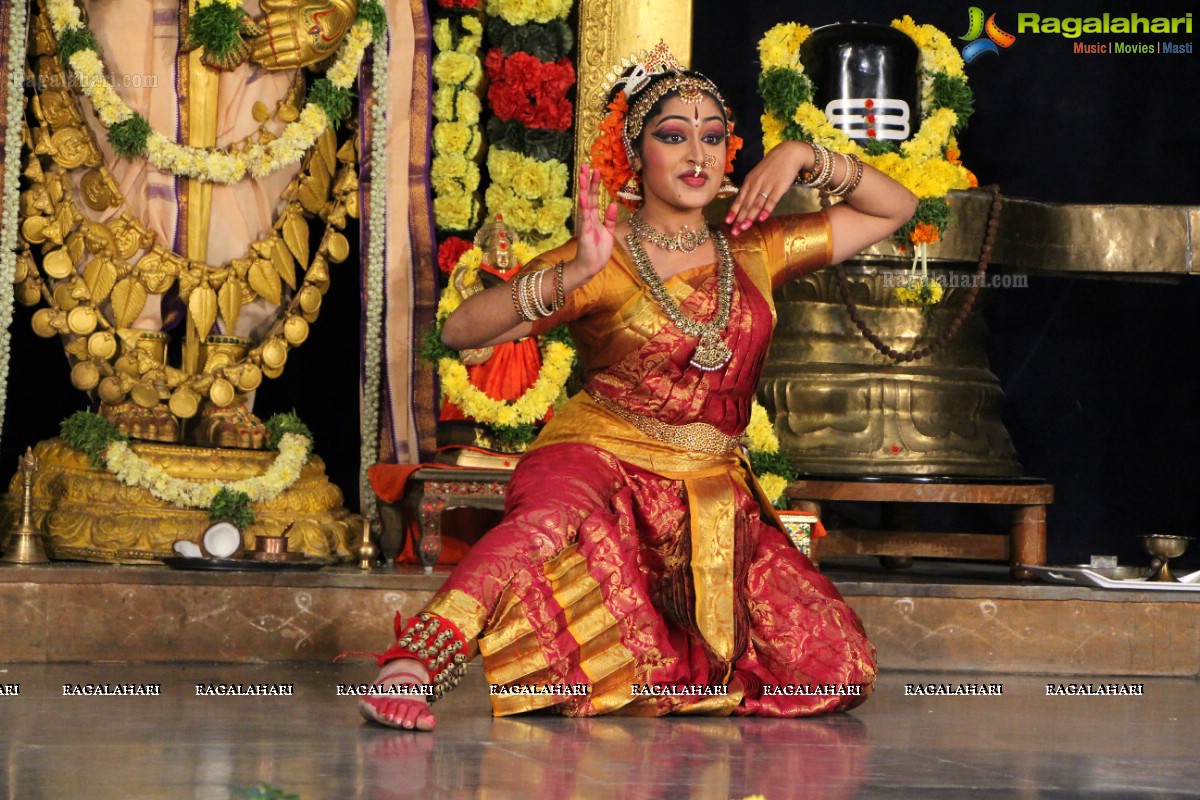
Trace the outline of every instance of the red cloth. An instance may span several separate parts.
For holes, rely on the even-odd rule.
[[[402,500],[408,480],[418,469],[444,469],[454,471],[462,468],[451,465],[433,463],[419,464],[392,464],[378,463],[368,467],[368,480],[377,497],[384,503],[397,503]],[[457,565],[474,542],[442,528],[442,547],[437,564],[442,565]],[[399,564],[421,564],[414,553],[413,544],[416,537],[418,523],[413,519],[407,523],[403,538],[404,546],[394,561]]]

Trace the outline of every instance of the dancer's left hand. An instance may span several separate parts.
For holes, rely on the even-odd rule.
[[[725,219],[734,236],[746,231],[754,222],[766,220],[784,195],[791,187],[800,171],[811,166],[814,160],[813,150],[806,142],[784,141],[769,151],[759,163],[751,170],[739,191]]]

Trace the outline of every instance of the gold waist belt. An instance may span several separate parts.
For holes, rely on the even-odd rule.
[[[714,455],[727,455],[736,452],[740,446],[740,437],[728,436],[710,424],[699,422],[690,423],[683,425],[673,425],[645,415],[634,412],[609,399],[594,395],[589,395],[596,403],[617,417],[629,423],[648,436],[659,441],[688,450],[702,452]]]

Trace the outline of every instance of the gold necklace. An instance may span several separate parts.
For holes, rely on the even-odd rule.
[[[703,371],[714,371],[724,366],[732,356],[732,351],[722,338],[721,334],[727,325],[731,314],[734,279],[734,265],[726,238],[717,230],[713,234],[718,256],[718,308],[713,320],[708,323],[701,323],[687,317],[667,291],[662,281],[655,270],[638,236],[632,232],[626,235],[625,243],[639,274],[666,315],[674,325],[688,335],[698,337],[699,341],[689,363]]]
[[[639,214],[635,213],[629,218],[630,227],[641,237],[649,241],[661,249],[673,252],[679,249],[686,253],[694,252],[698,247],[708,241],[710,234],[710,227],[706,224],[701,230],[695,231],[685,224],[677,235],[670,236],[652,228]]]

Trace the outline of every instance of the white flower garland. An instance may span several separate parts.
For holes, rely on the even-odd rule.
[[[312,442],[309,438],[297,433],[286,433],[280,438],[278,454],[271,466],[261,475],[230,483],[216,480],[199,482],[174,478],[164,469],[147,461],[137,454],[127,441],[112,441],[104,452],[105,467],[125,485],[142,488],[160,500],[185,508],[208,509],[217,493],[222,489],[245,493],[253,503],[272,500],[294,484],[308,458]]]
[[[279,137],[265,144],[253,144],[241,153],[230,153],[223,150],[180,145],[157,131],[152,132],[146,141],[146,154],[150,164],[170,173],[207,182],[233,184],[247,177],[260,178],[299,161],[330,123],[325,111],[317,104],[308,101],[297,120],[287,125]],[[107,80],[104,65],[99,55],[91,50],[81,50],[70,57],[69,64],[76,75],[83,91],[92,103],[99,119],[107,128],[132,118],[134,113]],[[373,28],[367,20],[359,19],[350,29],[339,49],[337,59],[324,76],[336,87],[348,90],[355,81],[366,50],[373,40]],[[85,29],[79,9],[72,0],[47,0],[47,9],[55,35],[59,38],[68,31]],[[241,8],[229,0],[208,0],[208,5],[216,1]]]
[[[21,134],[25,100],[24,89],[24,69],[26,49],[27,0],[15,0],[10,8],[8,51],[9,73],[7,77],[7,104],[5,111],[4,179],[0,201],[4,210],[0,222],[0,429],[2,431],[7,400],[7,386],[10,363],[11,329],[14,303],[14,280],[17,257],[17,238],[19,227],[19,182],[21,171]]]
[[[386,148],[388,89],[388,41],[385,37],[374,46],[372,64],[373,102],[371,110],[371,160],[368,235],[365,276],[366,303],[365,316],[364,362],[363,411],[360,457],[360,480],[364,517],[370,519],[375,516],[377,500],[366,471],[379,460],[379,434],[383,304],[386,232],[387,228],[387,157]]]

